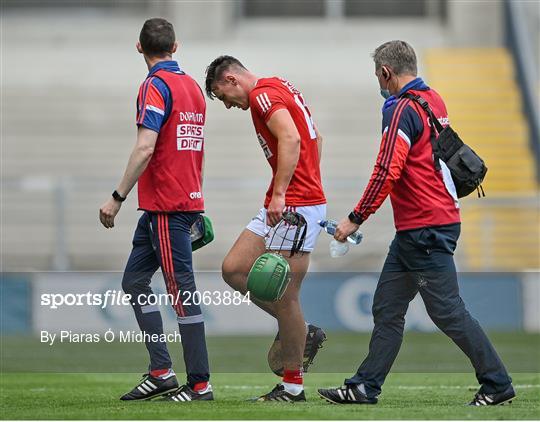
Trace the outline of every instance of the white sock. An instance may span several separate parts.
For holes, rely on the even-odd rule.
[[[158,378],[163,379],[167,379],[175,375],[174,371],[171,369],[170,368],[168,372],[164,374],[159,376]]]
[[[367,395],[364,383],[361,383],[359,386],[360,391],[365,395]]]
[[[303,385],[304,384],[299,384],[282,382],[281,384],[284,386],[285,391],[295,396],[299,394],[304,390]]]

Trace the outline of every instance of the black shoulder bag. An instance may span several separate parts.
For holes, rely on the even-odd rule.
[[[458,198],[464,197],[476,190],[479,196],[486,196],[481,185],[487,172],[487,168],[483,160],[466,144],[462,141],[457,133],[449,126],[443,127],[430,109],[428,102],[422,97],[408,93],[404,93],[401,97],[410,99],[419,104],[425,111],[428,115],[431,121],[431,142],[436,170],[440,170],[439,158],[443,161],[449,169],[456,188]],[[438,134],[438,138],[435,132],[435,128]]]

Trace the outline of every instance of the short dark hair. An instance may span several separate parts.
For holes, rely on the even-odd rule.
[[[174,29],[172,24],[165,19],[161,18],[152,18],[145,21],[140,33],[139,39],[143,53],[150,57],[160,57],[171,54],[176,40]]]
[[[234,57],[227,55],[223,55],[218,57],[210,63],[206,70],[206,79],[205,88],[208,98],[213,99],[216,97],[212,91],[212,86],[214,82],[219,81],[222,77],[223,73],[231,67],[234,66],[240,67],[242,69],[246,69],[240,61]]]
[[[417,75],[417,61],[415,52],[412,46],[407,43],[407,42],[399,40],[395,40],[384,43],[377,48],[372,55],[377,70],[381,68],[381,66],[389,66],[397,75],[408,74],[415,76]]]

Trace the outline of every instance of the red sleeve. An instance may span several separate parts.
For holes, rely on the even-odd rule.
[[[270,87],[263,87],[253,89],[251,96],[250,105],[255,110],[256,114],[262,118],[266,123],[275,111],[288,108],[280,93],[277,89]]]
[[[398,107],[388,127],[383,133],[382,140],[376,163],[368,184],[361,199],[355,207],[354,212],[364,221],[380,207],[399,179],[407,158],[410,146],[410,142],[405,135],[399,128],[399,121],[402,110],[406,107],[405,103]]]
[[[165,113],[165,103],[163,95],[155,84],[156,77],[147,79],[140,87],[137,102],[137,114],[136,121],[137,125],[142,125],[158,132],[161,126]]]

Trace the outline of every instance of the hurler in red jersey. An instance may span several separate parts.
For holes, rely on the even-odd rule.
[[[309,258],[321,229],[317,222],[326,218],[326,201],[321,183],[320,164],[322,141],[303,96],[290,82],[277,77],[259,78],[249,71],[236,58],[229,56],[220,56],[208,66],[206,77],[206,93],[211,98],[218,98],[229,109],[233,107],[251,111],[256,137],[272,169],[272,179],[266,194],[263,206],[241,234],[223,261],[222,274],[225,281],[237,291],[247,292],[247,275],[256,259],[267,251],[280,251],[289,262],[292,277],[282,299],[271,303],[252,299],[262,309],[278,320],[279,332],[268,356],[277,356],[278,366],[271,365],[272,370],[283,377],[282,383],[277,385],[271,392],[257,398],[258,401],[282,401],[286,402],[305,401],[303,386],[303,371],[307,369],[326,337],[321,328],[305,323],[299,301],[300,286],[309,266]],[[289,226],[280,223],[285,210],[292,210],[302,215],[308,224],[302,254],[294,254],[294,241],[287,234]]]

